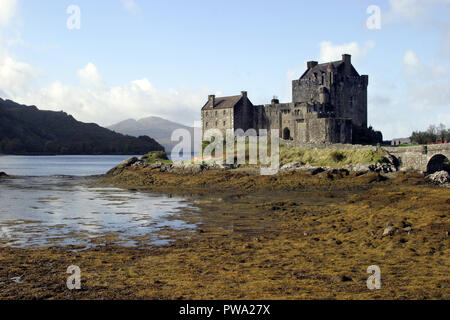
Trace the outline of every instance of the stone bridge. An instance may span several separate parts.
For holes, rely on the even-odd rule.
[[[398,164],[401,170],[411,170],[423,173],[432,173],[438,171],[445,170],[450,173],[450,165],[449,161],[450,157],[450,143],[445,144],[438,144],[422,146],[402,147],[382,147],[380,148],[388,152],[398,160]],[[333,149],[356,150],[370,150],[375,151],[380,147],[365,145],[339,144],[308,144],[280,139],[280,143],[285,146],[312,149],[324,149],[329,148]]]
[[[430,173],[443,170],[446,170],[450,172],[450,166],[449,162],[450,156],[450,144],[440,144],[423,146],[405,147],[384,147],[382,148],[398,159],[401,169],[419,171],[425,173]]]

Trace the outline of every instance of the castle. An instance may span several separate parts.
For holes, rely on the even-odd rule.
[[[368,76],[359,74],[353,66],[350,55],[344,54],[341,61],[319,64],[315,61],[307,62],[307,69],[299,79],[292,82],[292,103],[281,103],[275,98],[268,105],[253,105],[244,90],[239,96],[219,97],[209,95],[208,100],[202,109],[202,120],[203,132],[209,129],[220,129],[224,135],[227,129],[237,130],[260,129],[278,129],[281,138],[285,140],[292,140],[299,143],[352,143],[352,126],[367,128],[367,96]]]

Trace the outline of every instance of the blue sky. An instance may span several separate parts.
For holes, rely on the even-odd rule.
[[[274,94],[286,102],[291,100],[291,80],[300,77],[308,60],[337,60],[344,53],[352,53],[354,65],[360,73],[369,75],[369,123],[389,138],[408,136],[412,130],[425,129],[430,123],[450,125],[450,0],[419,0],[277,1],[191,0],[185,1],[103,0],[92,1],[80,0],[62,1],[0,0],[0,96],[44,109],[63,110],[74,115],[79,120],[107,125],[129,118],[140,118],[153,115],[188,124],[200,119],[200,109],[209,94],[234,95],[245,89],[254,104],[267,103]],[[375,4],[381,11],[381,29],[367,29],[366,22],[370,15],[365,10]],[[67,9],[71,4],[80,8],[80,29],[69,30]]]

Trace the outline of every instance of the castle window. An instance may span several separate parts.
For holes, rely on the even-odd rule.
[[[223,126],[226,126],[226,121],[223,121]]]
[[[205,125],[206,128],[208,128],[208,122],[206,122]]]
[[[226,110],[224,110],[223,113],[223,115],[226,115]]]
[[[218,116],[218,112],[216,110],[215,114],[216,118]]]
[[[216,128],[218,126],[218,122],[216,120],[215,124]]]

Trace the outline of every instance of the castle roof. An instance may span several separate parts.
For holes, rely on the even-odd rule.
[[[304,74],[299,79],[308,78],[311,76],[315,73],[318,75],[322,73],[327,73],[330,69],[338,73],[344,73],[345,71],[345,62],[341,60],[338,61],[330,62],[315,65],[315,66],[311,68],[306,70]],[[359,76],[358,72],[356,70],[352,65],[351,68],[351,75],[355,76]]]
[[[210,100],[203,106],[202,110],[209,109],[221,109],[232,108],[239,103],[239,102],[243,97],[242,95],[238,95],[236,96],[220,97],[216,97],[214,100],[214,105],[212,105],[212,101]]]

